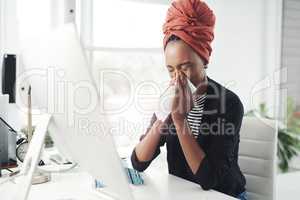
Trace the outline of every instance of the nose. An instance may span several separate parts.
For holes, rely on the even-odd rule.
[[[178,69],[176,69],[175,72],[175,77],[176,77],[180,74],[186,77],[188,77],[185,71],[180,68]]]

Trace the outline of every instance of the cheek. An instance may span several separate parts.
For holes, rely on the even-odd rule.
[[[186,76],[190,79],[193,77],[193,71],[190,69],[189,69],[184,72]]]
[[[201,79],[201,71],[199,69],[195,68],[190,68],[192,69],[187,70],[186,74],[189,79],[192,80],[196,80]]]

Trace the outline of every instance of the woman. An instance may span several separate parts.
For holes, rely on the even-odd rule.
[[[165,62],[171,78],[176,88],[176,94],[173,100],[172,111],[168,119],[163,122],[153,115],[150,126],[133,151],[131,158],[133,167],[139,171],[144,171],[157,156],[160,152],[160,147],[166,144],[167,150],[167,158],[169,173],[197,183],[205,190],[213,189],[241,199],[246,199],[245,185],[246,181],[238,165],[239,133],[244,112],[242,103],[237,95],[208,77],[205,72],[212,50],[210,45],[214,37],[213,31],[215,22],[215,17],[213,13],[205,3],[199,0],[179,0],[173,2],[168,11],[166,21],[163,28],[165,36],[164,41]],[[187,78],[198,89],[192,94],[187,83]]]

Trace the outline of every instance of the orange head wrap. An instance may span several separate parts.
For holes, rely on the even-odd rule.
[[[172,3],[170,8],[168,9],[167,16],[165,22],[163,26],[164,37],[163,44],[165,48],[170,37],[174,35],[178,37],[192,47],[195,52],[203,59],[205,65],[208,64],[210,55],[212,51],[211,44],[214,38],[214,34],[215,16],[213,12],[207,5],[207,4],[200,0],[177,0]]]

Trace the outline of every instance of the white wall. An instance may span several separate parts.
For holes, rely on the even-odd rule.
[[[246,110],[253,109],[256,105],[262,101],[266,101],[270,105],[274,104],[274,81],[273,76],[275,71],[280,68],[279,62],[280,36],[279,32],[280,28],[280,1],[262,0],[242,1],[236,0],[218,1],[208,0],[209,4],[215,12],[217,17],[215,34],[214,49],[211,61],[212,61],[208,68],[208,74],[215,79],[223,83],[231,82],[234,84],[229,87],[240,96]],[[263,81],[270,77],[270,82],[273,86],[266,89],[254,95],[254,91],[259,87],[265,87]],[[254,105],[253,106],[252,97],[255,97]]]
[[[8,53],[17,53],[18,49],[18,36],[17,19],[17,15],[16,4],[17,0],[1,0],[2,7],[1,14],[3,18],[2,20],[2,24],[1,28],[3,28],[2,31],[2,38],[3,40],[1,41],[3,50]]]
[[[3,49],[2,51],[3,45],[3,29],[1,27],[3,27],[3,7],[2,3],[3,5],[3,0],[0,0],[0,57],[2,58],[2,53]]]
[[[5,13],[4,10],[4,0],[0,0],[0,61],[3,57],[4,43],[4,16]],[[0,87],[1,85],[1,76],[0,78]],[[1,66],[3,64],[1,63],[0,63]]]
[[[1,63],[2,68],[2,59],[4,53],[14,54],[18,54],[18,47],[19,43],[17,21],[17,13],[16,4],[17,0],[0,0],[0,21],[0,33]],[[14,104],[9,104],[7,95],[4,96],[0,94],[0,102],[1,100],[0,111],[1,117],[5,119],[10,125],[17,129],[21,126],[19,118],[19,112],[17,108]],[[2,81],[0,75],[0,88],[2,88]]]
[[[1,0],[1,9],[0,16],[1,20],[0,39],[0,46],[3,53],[17,54],[17,77],[20,68],[22,65],[20,53],[20,46],[28,44],[27,42],[34,42],[34,37],[50,30],[50,27],[54,27],[58,25],[63,17],[63,3],[68,1],[50,0],[43,1],[35,0]],[[16,129],[19,129],[26,124],[26,115],[14,104],[8,104],[7,97],[0,94],[0,100],[2,105],[0,105],[0,113],[3,118]],[[50,19],[50,12],[52,12],[53,19]],[[1,85],[1,75],[0,77],[0,87]],[[1,62],[2,60],[2,54],[1,56]]]

